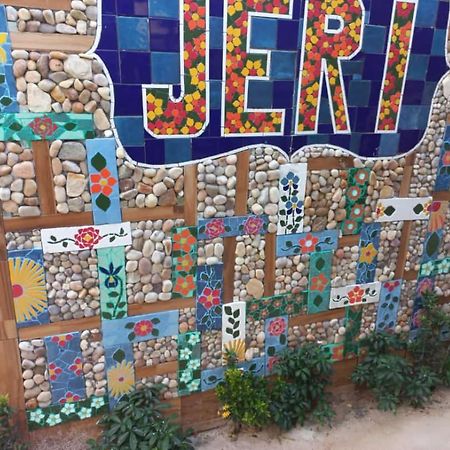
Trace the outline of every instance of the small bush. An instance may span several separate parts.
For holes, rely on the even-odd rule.
[[[91,450],[193,450],[193,446],[188,438],[189,434],[183,431],[179,425],[175,424],[169,419],[163,415],[163,410],[168,407],[158,399],[163,386],[159,385],[145,388],[124,396],[113,411],[100,419],[99,424],[103,429],[102,434],[98,441],[88,440]]]
[[[9,405],[9,399],[7,395],[0,395],[0,450],[25,450],[28,448],[27,445],[17,442],[17,433],[11,423],[12,418],[13,414],[13,409]]]
[[[309,343],[293,351],[289,349],[281,355],[274,369],[277,378],[272,388],[270,409],[273,420],[282,430],[288,430],[295,427],[298,423],[302,424],[310,416],[322,424],[330,421],[334,415],[326,389],[330,382],[332,371],[332,364],[328,356],[318,344]]]

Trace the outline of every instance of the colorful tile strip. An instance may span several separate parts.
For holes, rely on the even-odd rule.
[[[331,344],[323,345],[322,348],[324,351],[329,357],[332,363],[342,361],[345,359],[344,356],[344,347],[345,347],[343,343],[335,343]]]
[[[362,308],[356,308],[348,307],[346,309],[345,324],[346,332],[344,336],[344,346],[343,357],[352,356],[357,356],[359,352],[359,346],[358,339],[360,335],[363,311]]]
[[[128,306],[126,288],[125,255],[125,247],[115,247],[111,248],[97,249],[99,279],[101,310],[101,319],[108,320],[121,319],[127,316]]]
[[[107,412],[108,408],[108,400],[107,396],[93,396],[88,399],[76,402],[59,405],[50,406],[45,408],[38,408],[26,411],[28,427],[30,431],[35,430],[40,428],[51,427],[72,421],[84,420]]]
[[[197,227],[182,227],[176,228],[172,234],[172,275],[173,287],[172,298],[188,298],[195,297],[196,293],[197,253]]]
[[[437,275],[442,275],[450,273],[450,257],[446,258],[440,260],[430,261],[420,266],[419,277],[434,277]]]
[[[95,137],[93,118],[92,114],[52,113],[26,113],[22,112],[3,114],[0,117],[0,141],[23,141],[27,142],[43,140],[53,141],[54,140],[82,140],[91,139]]]
[[[223,264],[209,265],[198,266],[197,273],[197,287],[196,310],[197,331],[221,330],[222,310],[222,298],[223,276]]]
[[[280,178],[279,189],[280,193],[279,208],[279,217],[277,235],[293,234],[303,232],[304,210],[304,202],[306,193],[307,163],[297,163],[295,164],[285,164],[280,166]]]
[[[44,253],[52,253],[78,251],[88,249],[95,249],[117,247],[122,247],[127,245],[131,245],[131,230],[129,221],[124,223],[82,227],[74,227],[58,228],[42,229],[41,232],[42,245]]]
[[[378,307],[376,323],[376,331],[381,332],[394,331],[397,320],[397,314],[400,303],[400,299],[402,286],[402,280],[391,281],[383,282],[382,285],[380,295],[380,299]]]
[[[364,222],[361,227],[361,233],[359,243],[359,257],[356,276],[356,284],[363,284],[373,282],[375,281],[376,270],[377,266],[377,259],[380,243],[381,223],[364,224]]]
[[[265,321],[265,357],[266,375],[271,375],[274,366],[278,360],[278,354],[287,347],[288,317],[286,316],[280,316],[275,318],[270,318]]]
[[[201,360],[201,349],[200,345],[201,339],[201,332],[189,332],[178,335],[178,361],[179,365],[178,376],[178,392],[180,396],[190,395],[191,393],[201,391],[201,372],[200,368]]]
[[[326,230],[318,232],[313,232],[294,234],[283,235],[277,236],[277,257],[290,256],[301,254],[309,254],[315,252],[332,251],[338,249],[339,231],[337,230]]]
[[[243,361],[245,357],[245,336],[246,314],[246,302],[233,302],[233,303],[224,304],[222,318],[222,349],[224,356],[224,363],[226,363],[227,357],[226,359],[227,352],[233,352],[239,361]]]
[[[340,287],[331,289],[331,296],[329,305],[329,309],[335,309],[350,306],[354,306],[362,304],[377,303],[380,298],[381,282],[374,282],[365,284]]]
[[[308,297],[307,301],[308,309],[308,314],[314,314],[328,310],[331,288],[331,283],[332,263],[333,253],[329,251],[327,252],[316,252],[311,254],[310,261],[308,288]]]
[[[423,198],[392,198],[379,200],[376,209],[376,222],[387,222],[411,220],[428,220],[430,216],[432,199],[431,197],[425,197]]]
[[[107,374],[108,392],[110,409],[113,409],[116,404],[118,403],[122,396],[127,394],[133,391],[135,386],[135,375],[133,351],[131,343],[125,343],[121,345],[109,346],[105,345],[105,359]]]
[[[36,325],[41,325],[49,322],[49,318],[45,274],[43,260],[43,255],[41,249],[32,249],[30,250],[16,250],[8,252],[8,260],[9,270],[17,327],[21,328]]]
[[[249,235],[266,234],[269,221],[267,215],[263,215],[259,216],[255,215],[250,215],[246,216],[235,216],[222,218],[206,219],[200,219],[198,227],[198,240],[209,239],[213,239],[219,237],[231,237]]]
[[[86,394],[83,373],[83,363],[80,345],[80,332],[74,332],[65,334],[45,337],[44,339],[47,355],[49,380],[52,394],[52,404],[62,404],[74,402],[84,399]]]
[[[271,297],[256,299],[247,302],[247,318],[251,318],[254,320],[263,320],[263,319],[275,317],[283,315],[296,315],[300,314],[304,305],[305,298],[305,294],[303,293],[297,295],[291,294],[282,294]]]
[[[179,310],[165,311],[137,316],[127,317],[122,319],[112,320],[107,320],[102,322],[102,329],[105,346],[109,347],[122,344],[139,342],[169,336],[174,336],[178,335],[178,326]]]
[[[348,175],[346,195],[346,218],[342,224],[342,231],[343,235],[354,235],[359,233],[364,219],[365,202],[367,195],[367,190],[369,183],[370,173],[370,169],[366,168],[353,168],[348,170]]]
[[[450,191],[450,128],[448,125],[446,129],[443,143],[441,149],[437,174],[435,189],[436,192],[446,192]]]
[[[117,165],[115,156],[116,148],[115,139],[92,139],[87,141],[86,140],[88,169],[89,170],[90,190],[92,198],[93,215],[95,224],[100,225],[110,223],[120,223],[122,218],[120,202]]]

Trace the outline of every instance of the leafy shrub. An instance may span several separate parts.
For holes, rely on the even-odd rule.
[[[17,435],[16,431],[12,425],[11,422],[13,414],[13,410],[9,405],[9,399],[7,395],[0,395],[0,450],[27,450],[27,445],[17,442]]]
[[[151,386],[124,396],[113,411],[100,419],[99,423],[103,429],[102,434],[98,441],[92,440],[87,441],[92,450],[193,450],[193,446],[188,438],[189,432],[185,432],[177,425],[163,415],[163,410],[168,407],[158,399],[163,385]]]
[[[281,354],[273,372],[278,376],[272,388],[270,409],[273,420],[281,429],[288,430],[299,424],[303,424],[306,419],[311,416],[321,423],[330,422],[334,414],[329,401],[329,394],[325,391],[329,384],[332,372],[332,364],[329,357],[319,345],[314,343],[309,343],[293,351],[289,350]]]
[[[436,294],[430,292],[424,294],[423,306],[418,319],[420,327],[415,338],[409,345],[409,350],[413,358],[415,365],[423,366],[434,372],[439,378],[441,383],[448,386],[450,385],[450,341],[443,338],[443,331],[450,331],[450,316],[445,313],[438,303],[438,298]]]
[[[396,352],[405,348],[406,344],[397,337],[386,333],[373,333],[360,341],[360,346],[368,353],[352,374],[352,379],[355,384],[367,386],[373,393],[378,402],[379,409],[395,411],[400,404],[404,401],[416,407],[422,406],[429,400],[438,381],[435,373],[427,367],[415,366],[403,356]]]
[[[267,424],[270,418],[269,403],[269,398],[266,379],[256,376],[251,372],[245,372],[232,364],[225,372],[224,379],[216,388],[216,393],[218,398],[222,405],[222,417],[233,421],[235,427],[233,431],[238,432],[242,425],[253,427],[260,428]]]

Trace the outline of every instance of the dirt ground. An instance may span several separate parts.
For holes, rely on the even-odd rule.
[[[357,392],[347,387],[337,391],[334,396],[335,409],[337,414],[332,428],[308,424],[281,436],[274,428],[260,433],[242,432],[236,441],[230,440],[227,427],[200,434],[194,438],[195,448],[199,450],[345,450],[450,450],[450,390],[443,390],[436,393],[431,404],[424,411],[405,407],[400,408],[397,414],[379,412],[368,394]],[[89,435],[79,431],[70,435],[61,433],[57,427],[49,430],[41,439],[30,446],[30,450],[87,450],[85,443]]]

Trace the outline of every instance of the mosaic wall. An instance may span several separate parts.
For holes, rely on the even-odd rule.
[[[418,329],[424,291],[434,287],[443,300],[450,294],[450,208],[450,129],[447,124],[450,77],[440,81],[446,72],[448,2],[439,0],[387,1],[232,0],[225,2],[206,0],[162,1],[157,0],[73,1],[68,11],[0,6],[0,187],[12,295],[18,331],[25,404],[30,429],[91,417],[113,407],[123,395],[148,384],[163,383],[165,400],[212,389],[222,380],[229,350],[236,352],[240,367],[261,376],[270,375],[280,352],[312,341],[324,346],[333,362],[358,356],[358,339],[376,330],[412,335]],[[30,51],[14,48],[15,39],[23,32],[89,39],[93,46],[78,54],[59,51]],[[43,188],[42,144],[51,180]],[[193,169],[178,163],[202,159]],[[41,324],[56,332],[41,336]],[[60,323],[72,331],[57,332]]]

